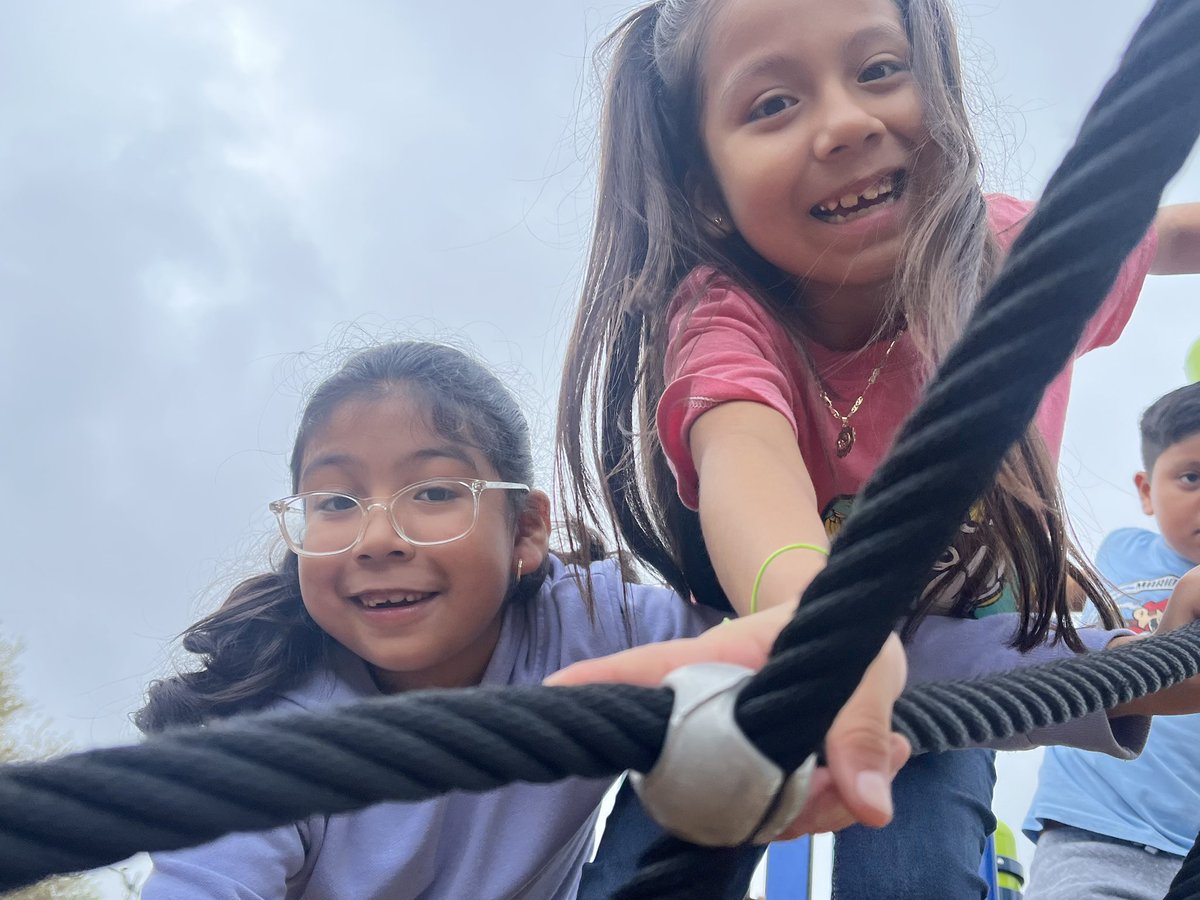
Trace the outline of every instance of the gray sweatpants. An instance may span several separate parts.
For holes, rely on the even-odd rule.
[[[1183,857],[1149,849],[1092,832],[1068,826],[1057,826],[1041,832],[1031,867],[1028,886],[1023,900],[1162,900],[1183,861]]]

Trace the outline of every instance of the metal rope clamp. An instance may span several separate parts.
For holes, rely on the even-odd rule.
[[[766,844],[779,836],[800,812],[806,799],[817,756],[812,754],[790,775],[761,753],[746,736],[734,718],[736,699],[741,688],[755,673],[749,668],[725,663],[699,663],[675,669],[661,682],[674,690],[674,702],[663,747],[655,764],[647,774],[631,773],[630,778],[647,811],[663,827],[679,837],[703,846],[734,846],[746,843]]]

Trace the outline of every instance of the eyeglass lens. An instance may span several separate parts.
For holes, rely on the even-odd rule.
[[[394,526],[404,539],[420,545],[446,542],[459,538],[471,530],[475,522],[476,500],[470,485],[455,481],[433,481],[411,486],[393,497],[389,509]],[[293,498],[284,508],[282,519],[290,541],[294,547],[313,553],[334,553],[348,550],[356,543],[366,524],[367,508],[361,500],[347,495],[328,492],[313,492]]]

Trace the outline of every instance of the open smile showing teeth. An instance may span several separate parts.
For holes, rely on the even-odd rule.
[[[815,217],[822,221],[834,224],[841,224],[866,215],[873,209],[895,202],[903,193],[904,171],[897,171],[886,175],[860,193],[852,193],[830,198],[813,207],[810,212]]]
[[[413,593],[377,594],[363,595],[353,598],[362,605],[369,609],[384,608],[394,608],[413,605],[435,596],[434,592],[427,593]]]

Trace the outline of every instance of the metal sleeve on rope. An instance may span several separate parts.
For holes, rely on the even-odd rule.
[[[653,768],[644,775],[631,772],[630,779],[648,813],[662,826],[679,837],[704,846],[734,846],[746,843],[768,843],[777,837],[800,812],[807,797],[809,781],[816,764],[815,753],[789,775],[759,751],[743,733],[733,716],[737,690],[754,674],[750,668],[726,663],[702,663],[681,667],[668,674],[662,684],[674,691],[673,707],[661,753]]]

